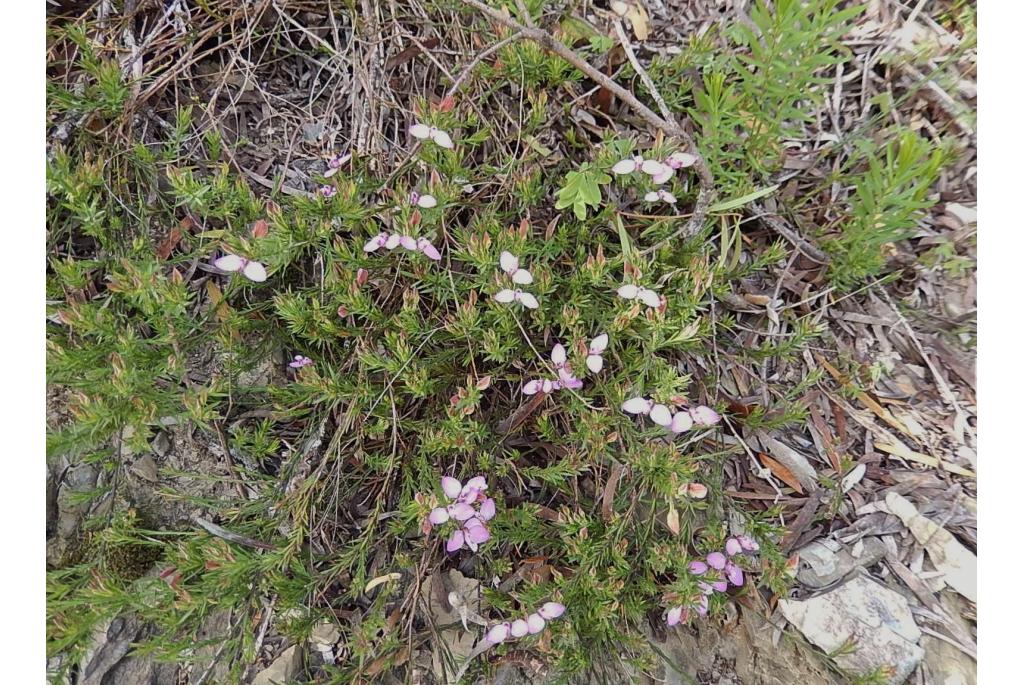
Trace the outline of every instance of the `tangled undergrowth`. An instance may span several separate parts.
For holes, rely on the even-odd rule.
[[[52,17],[50,24],[48,218],[49,384],[66,390],[71,421],[48,436],[50,458],[97,464],[111,476],[85,499],[103,505],[85,524],[99,537],[87,558],[50,570],[49,645],[72,674],[96,625],[127,610],[158,626],[143,651],[183,663],[198,660],[196,634],[213,612],[229,608],[236,628],[217,652],[238,680],[260,652],[261,622],[273,605],[276,632],[301,640],[325,617],[340,624],[342,651],[311,678],[320,683],[364,681],[409,664],[412,651],[438,635],[422,608],[427,577],[453,568],[481,581],[486,611],[476,630],[487,655],[523,648],[540,655],[560,677],[652,663],[650,633],[686,621],[713,620],[730,601],[761,604],[784,592],[791,564],[781,552],[777,511],[752,509],[726,494],[723,477],[727,463],[756,467],[742,437],[799,419],[804,379],[759,387],[766,400],[752,407],[722,390],[720,375],[738,367],[762,385],[765,366],[798,356],[819,331],[811,317],[783,308],[792,332],[750,344],[728,302],[738,282],[752,279],[820,240],[824,277],[841,292],[884,272],[885,245],[906,235],[950,153],[942,142],[871,118],[852,136],[813,151],[834,174],[780,180],[803,129],[827,96],[825,71],[845,59],[839,40],[863,8],[834,1],[758,3],[748,18],[656,53],[642,76],[613,37],[560,4],[518,3],[504,14],[525,25],[541,25],[655,109],[692,122],[693,149],[613,104],[582,108],[588,89],[611,104],[612,96],[567,61],[464,2],[417,5],[464,47],[461,71],[435,73],[422,93],[381,82],[388,112],[376,144],[312,145],[305,190],[284,174],[267,188],[250,186],[243,136],[228,142],[208,104],[174,102],[157,86],[181,75],[173,58],[230,53],[264,69],[303,48],[315,63],[343,65],[338,29],[364,50],[365,12],[283,2],[246,4],[244,39],[233,2],[193,6],[189,35],[144,45],[144,73],[111,53],[112,19]],[[145,528],[114,514],[132,505],[118,490],[129,456],[147,453],[162,430],[186,422],[221,452],[227,480],[239,495],[229,499],[163,490],[218,522]],[[835,184],[857,189],[831,206],[821,234],[753,238],[748,226],[764,214],[786,224]],[[107,571],[108,552],[130,541],[159,551],[158,573],[131,580]],[[715,182],[705,215],[693,235],[687,228],[703,187],[693,164],[704,164]],[[484,674],[493,664],[483,657],[447,670]],[[158,13],[121,19],[126,27],[160,19]],[[597,13],[609,27],[621,21],[613,12]],[[790,206],[764,209],[783,192]],[[270,71],[247,77],[272,84]]]

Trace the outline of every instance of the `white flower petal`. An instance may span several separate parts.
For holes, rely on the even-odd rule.
[[[409,130],[410,134],[416,138],[421,139],[427,139],[430,135],[430,127],[422,123],[418,123],[411,126]]]
[[[652,404],[647,398],[641,397],[635,397],[624,402],[621,407],[624,412],[632,414],[647,414],[650,412]]]
[[[645,160],[641,165],[641,170],[645,173],[652,176],[663,173],[665,169],[665,165],[656,160]]]
[[[513,302],[516,298],[516,294],[514,290],[508,289],[503,289],[494,295],[494,299],[498,302],[503,303],[509,303]]]
[[[267,272],[263,264],[254,261],[250,261],[243,267],[243,274],[249,279],[255,282],[262,282],[267,280]]]
[[[688,412],[684,411],[680,411],[673,415],[670,426],[670,430],[675,433],[681,433],[689,430],[693,426],[693,421]]]
[[[663,184],[669,181],[674,175],[674,170],[670,166],[665,166],[662,172],[653,176],[652,177],[652,181],[657,184]]]
[[[650,307],[657,307],[661,304],[661,299],[657,292],[642,288],[638,292],[639,299],[645,304]]]
[[[671,425],[672,420],[672,416],[668,407],[662,404],[655,404],[651,409],[649,416],[658,425],[666,427]]]
[[[539,303],[537,299],[532,294],[525,292],[521,292],[519,295],[519,299],[522,304],[526,307],[530,309],[535,309],[539,308]]]
[[[567,352],[563,345],[559,343],[553,346],[551,354],[551,360],[557,368],[565,364],[567,360]]]
[[[637,297],[639,289],[636,285],[630,284],[625,284],[618,288],[617,293],[620,297],[631,300]]]
[[[528,270],[522,269],[518,269],[513,273],[512,278],[513,282],[522,285],[527,285],[533,282],[532,274]]]
[[[515,273],[519,267],[519,261],[516,256],[507,251],[502,251],[499,260],[501,268],[508,274],[511,275]]]
[[[632,173],[636,168],[635,161],[631,158],[622,160],[616,163],[612,168],[613,173],[617,175],[626,175]]]
[[[432,140],[438,145],[444,148],[450,149],[454,147],[453,141],[447,132],[440,130],[435,130],[431,136]]]
[[[213,261],[215,267],[224,271],[233,272],[238,271],[243,268],[244,261],[241,257],[231,254],[227,254]]]

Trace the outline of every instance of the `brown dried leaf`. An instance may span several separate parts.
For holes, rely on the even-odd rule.
[[[645,8],[638,2],[629,7],[626,13],[626,17],[630,20],[634,33],[639,41],[646,41],[650,34],[649,21],[649,17]]]
[[[800,494],[804,494],[804,490],[800,482],[792,472],[792,471],[774,459],[763,453],[757,453],[763,465],[770,469],[774,475]]]
[[[167,237],[156,249],[156,254],[160,260],[164,260],[168,259],[170,255],[181,240],[186,232],[190,231],[194,224],[189,217],[183,217],[176,227],[172,227]]]

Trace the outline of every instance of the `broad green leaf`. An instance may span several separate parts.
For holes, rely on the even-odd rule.
[[[708,211],[712,213],[717,212],[722,212],[741,207],[751,202],[771,194],[777,190],[779,185],[775,183],[774,185],[752,192],[737,198],[717,203],[711,206]]]

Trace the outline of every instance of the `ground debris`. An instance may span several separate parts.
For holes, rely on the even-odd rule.
[[[922,634],[912,616],[908,602],[903,596],[860,574],[841,586],[824,594],[804,600],[780,600],[779,605],[784,616],[811,642],[834,657],[838,664],[853,673],[864,674],[879,668],[891,668],[891,674],[886,682],[895,685],[903,682],[922,660],[925,651],[917,644]]]

